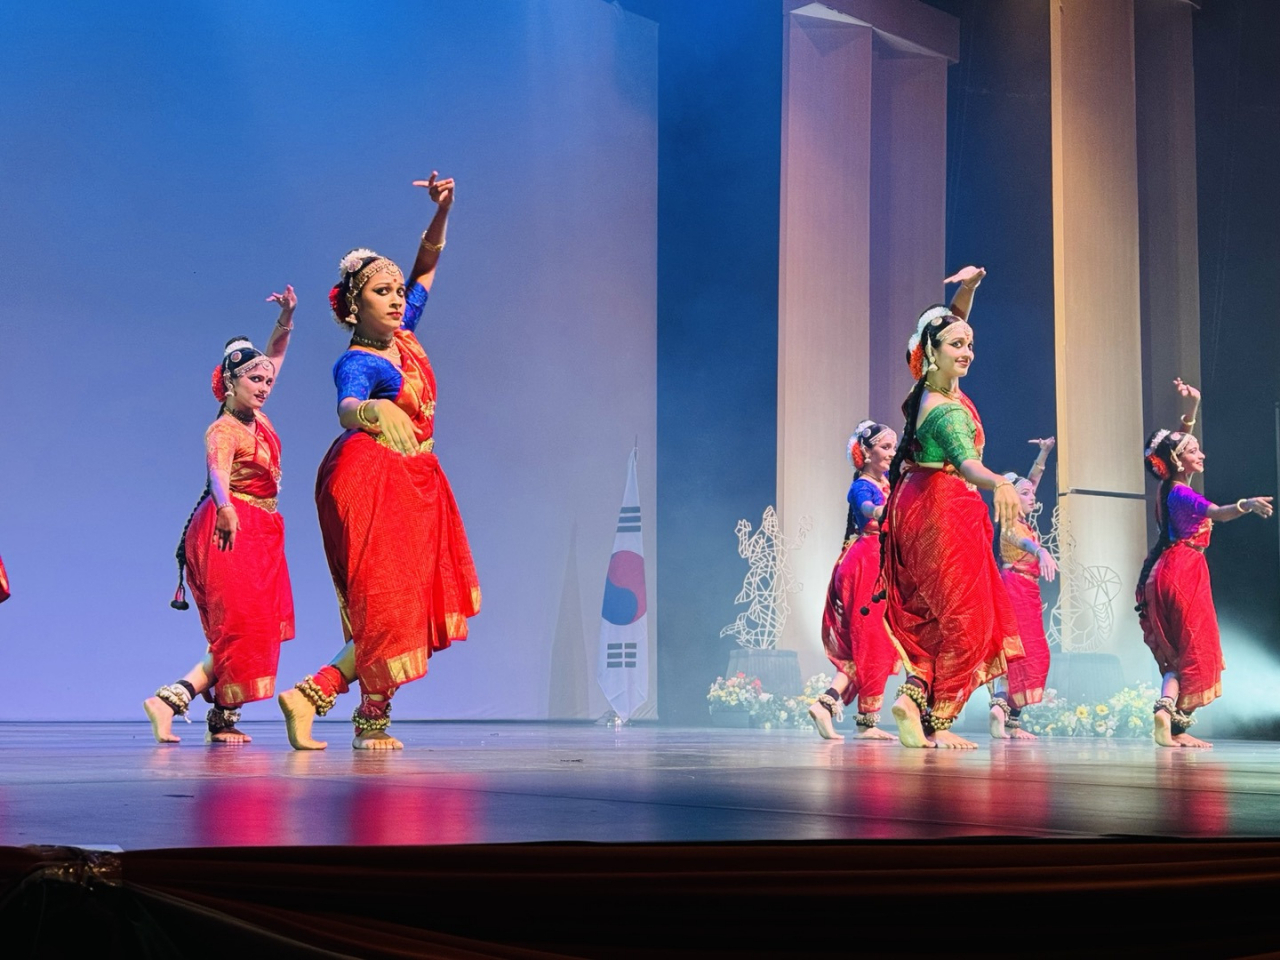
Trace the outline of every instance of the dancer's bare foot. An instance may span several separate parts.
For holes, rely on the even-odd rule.
[[[1171,725],[1171,718],[1168,712],[1164,710],[1157,710],[1154,715],[1154,722],[1153,739],[1158,746],[1175,748],[1182,746],[1173,735]]]
[[[1173,739],[1178,746],[1189,748],[1212,748],[1212,743],[1193,737],[1187,733],[1173,735]]]
[[[1008,716],[1003,708],[997,704],[992,704],[989,711],[989,731],[992,739],[1009,739],[1010,735],[1005,726]]]
[[[977,744],[947,730],[938,730],[933,733],[933,745],[938,749],[972,750],[977,748]]]
[[[834,716],[820,703],[816,702],[810,705],[808,713],[818,732],[823,739],[832,740],[844,740],[844,735],[836,731],[834,725]]]
[[[352,743],[353,749],[362,750],[394,750],[403,749],[402,742],[383,731],[368,731],[358,733]]]
[[[877,727],[870,727],[861,732],[856,735],[856,739],[883,741],[894,741],[899,739],[892,734]]]
[[[915,748],[934,748],[934,743],[925,734],[921,720],[920,710],[915,701],[903,694],[894,703],[891,710],[898,728],[898,737],[904,746]]]
[[[327,742],[313,739],[311,735],[313,722],[316,716],[316,708],[307,697],[295,688],[286,690],[278,695],[277,700],[285,718],[288,739],[294,750],[324,750],[327,746]]]
[[[158,697],[152,696],[143,701],[143,706],[151,724],[153,734],[158,743],[180,743],[180,737],[172,733],[172,723],[176,715],[170,707]]]
[[[212,744],[241,745],[251,742],[251,738],[233,726],[216,732],[206,731],[205,742]]]
[[[1037,736],[1019,727],[1011,730],[1007,733],[1008,738],[1018,740],[1034,740],[1039,738]]]

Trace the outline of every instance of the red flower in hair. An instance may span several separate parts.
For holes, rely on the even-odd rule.
[[[211,387],[215,398],[220,402],[225,401],[227,394],[223,376],[222,364],[220,364],[213,369]]]
[[[924,351],[923,342],[920,342],[913,350],[909,358],[909,366],[915,380],[920,380],[924,375]]]
[[[856,469],[862,469],[866,461],[866,456],[862,444],[857,438],[850,442],[849,455],[851,461]]]
[[[341,294],[340,285],[334,285],[329,292],[329,302],[332,310],[336,318],[340,320],[344,319],[346,315],[340,307],[341,301]]]
[[[1159,479],[1163,481],[1168,479],[1170,475],[1169,465],[1156,453],[1154,452],[1146,456],[1146,460],[1152,473]]]

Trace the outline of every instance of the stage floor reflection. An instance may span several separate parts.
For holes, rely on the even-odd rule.
[[[978,752],[908,751],[893,743],[821,742],[810,732],[570,725],[399,722],[395,726],[407,749],[383,755],[350,751],[346,723],[317,724],[331,748],[314,754],[290,751],[280,724],[245,723],[255,742],[245,747],[214,747],[201,743],[201,726],[183,727],[181,745],[157,746],[144,723],[0,724],[0,844],[116,845],[125,849],[238,845],[435,844],[577,840],[607,842],[760,840],[933,839],[966,836],[1089,837],[1106,836],[1275,837],[1280,821],[1280,743],[1219,742],[1212,751],[1159,750],[1145,741],[982,742]]]

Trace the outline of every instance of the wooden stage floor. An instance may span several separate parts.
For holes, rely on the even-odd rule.
[[[255,743],[239,748],[204,745],[202,724],[180,725],[184,743],[162,747],[152,742],[146,723],[0,724],[0,844],[110,845],[129,850],[167,847],[444,844],[543,841],[933,840],[958,837],[1009,836],[1064,839],[1094,837],[1274,837],[1280,834],[1280,743],[1221,741],[1211,751],[1158,750],[1147,741],[981,742],[978,752],[908,751],[894,743],[822,742],[810,731],[763,731],[522,723],[396,723],[407,749],[388,754],[354,754],[347,723],[317,724],[331,748],[318,754],[289,751],[280,723],[246,723]]]

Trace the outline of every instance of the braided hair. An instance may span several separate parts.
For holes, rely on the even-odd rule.
[[[1155,564],[1172,543],[1170,520],[1167,502],[1179,466],[1176,460],[1175,451],[1185,437],[1185,433],[1157,430],[1150,435],[1146,447],[1144,465],[1149,474],[1160,481],[1156,504],[1156,513],[1159,531],[1157,539],[1151,548],[1140,571],[1135,594],[1136,604],[1135,609],[1141,621],[1147,618],[1145,588]]]

